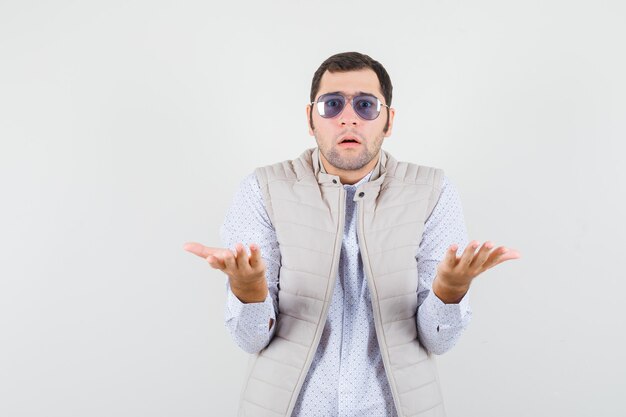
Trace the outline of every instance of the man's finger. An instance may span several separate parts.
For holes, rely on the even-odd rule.
[[[248,256],[246,249],[243,245],[243,244],[238,243],[235,247],[237,253],[236,260],[237,265],[238,269],[244,271],[249,269],[250,268]]]
[[[486,241],[482,246],[474,257],[475,258],[471,261],[470,268],[478,270],[481,269],[488,258],[491,250],[494,246],[492,242]]]
[[[222,249],[220,248],[207,247],[199,243],[195,242],[189,242],[184,245],[183,249],[198,256],[206,259],[210,255],[214,255]]]
[[[466,247],[459,261],[459,264],[465,266],[469,266],[472,261],[475,251],[479,244],[479,242],[477,241],[471,241]]]
[[[237,265],[236,261],[235,256],[230,250],[226,250],[223,254],[222,259],[225,265],[225,272],[229,273],[229,275],[237,271]]]
[[[494,266],[507,260],[517,259],[522,256],[517,251],[513,249],[509,249],[505,247],[499,247],[494,249],[485,263],[485,269],[488,269]]]
[[[507,252],[503,254],[499,257],[494,265],[494,266],[501,263],[509,260],[518,259],[522,256],[521,255],[520,253],[513,249],[507,248]]]
[[[442,261],[442,264],[446,266],[451,269],[452,269],[456,266],[457,260],[456,253],[458,249],[458,245],[456,244],[452,244],[448,249]]]
[[[208,255],[206,259],[209,264],[212,268],[217,269],[222,271],[225,269],[225,265],[223,261],[219,258],[215,256],[211,255]]]
[[[249,246],[251,254],[249,259],[249,263],[250,265],[253,269],[258,268],[262,261],[261,257],[260,248],[255,244],[250,244]]]

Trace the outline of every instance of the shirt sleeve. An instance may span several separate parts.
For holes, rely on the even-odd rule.
[[[431,287],[436,274],[436,268],[443,258],[449,246],[454,243],[458,244],[457,256],[463,252],[468,243],[467,235],[460,198],[456,188],[444,175],[442,186],[442,190],[438,201],[426,222],[417,257],[418,275],[418,305],[417,320],[418,336],[421,343],[430,353],[441,354],[446,352],[454,346],[462,332],[470,322],[471,316],[471,310],[469,304],[469,291],[458,304],[445,304],[432,292]]]
[[[225,324],[235,342],[240,348],[249,353],[255,353],[267,346],[275,332],[275,325],[269,326],[271,320],[275,322],[278,309],[278,279],[280,264],[280,252],[275,232],[266,210],[256,176],[253,172],[241,182],[220,229],[221,245],[234,251],[235,243],[242,243],[249,254],[249,244],[254,243],[259,246],[262,258],[266,267],[266,276],[269,292],[265,301],[258,303],[243,303],[231,292],[227,279],[226,283],[227,293],[227,301],[225,307]]]

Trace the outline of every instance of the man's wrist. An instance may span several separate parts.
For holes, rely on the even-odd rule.
[[[234,283],[232,279],[229,279],[231,291],[242,303],[257,303],[265,301],[267,297],[268,293],[268,289],[267,284],[265,278],[257,282],[247,283],[244,285],[239,285]]]
[[[463,298],[469,289],[469,285],[467,286],[451,286],[441,282],[440,278],[436,276],[432,286],[432,290],[437,297],[445,304],[458,304]]]

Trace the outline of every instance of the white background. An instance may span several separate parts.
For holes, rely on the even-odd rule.
[[[473,322],[454,349],[437,359],[449,417],[625,416],[624,300],[625,179],[623,166],[626,134],[625,5],[619,1],[278,1],[213,2],[209,1],[2,1],[0,12],[0,416],[234,416],[248,356],[233,345],[223,325],[224,276],[181,248],[187,240],[219,245],[218,229],[238,183],[255,167],[296,157],[315,140],[308,135],[304,108],[315,68],[332,53],[354,50],[366,53],[386,65],[394,85],[395,129],[383,146],[399,159],[442,168],[460,190],[470,237],[516,248],[524,258],[498,266],[477,279],[472,289]]]

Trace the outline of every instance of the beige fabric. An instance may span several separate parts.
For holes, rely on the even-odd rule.
[[[280,283],[278,297],[279,311],[275,336],[266,348],[252,357],[241,397],[240,416],[265,417],[289,416],[293,409],[317,348],[325,323],[337,274],[343,235],[346,195],[338,176],[327,174],[319,158],[319,149],[307,149],[298,159],[258,168],[256,172],[268,213],[275,229],[281,252]],[[443,170],[397,161],[383,150],[369,182],[358,187],[354,199],[358,205],[357,231],[361,255],[371,297],[376,332],[388,380],[399,417],[439,417],[445,415],[434,358],[418,343],[416,322],[418,274],[415,257],[421,240],[425,222],[440,196]]]

